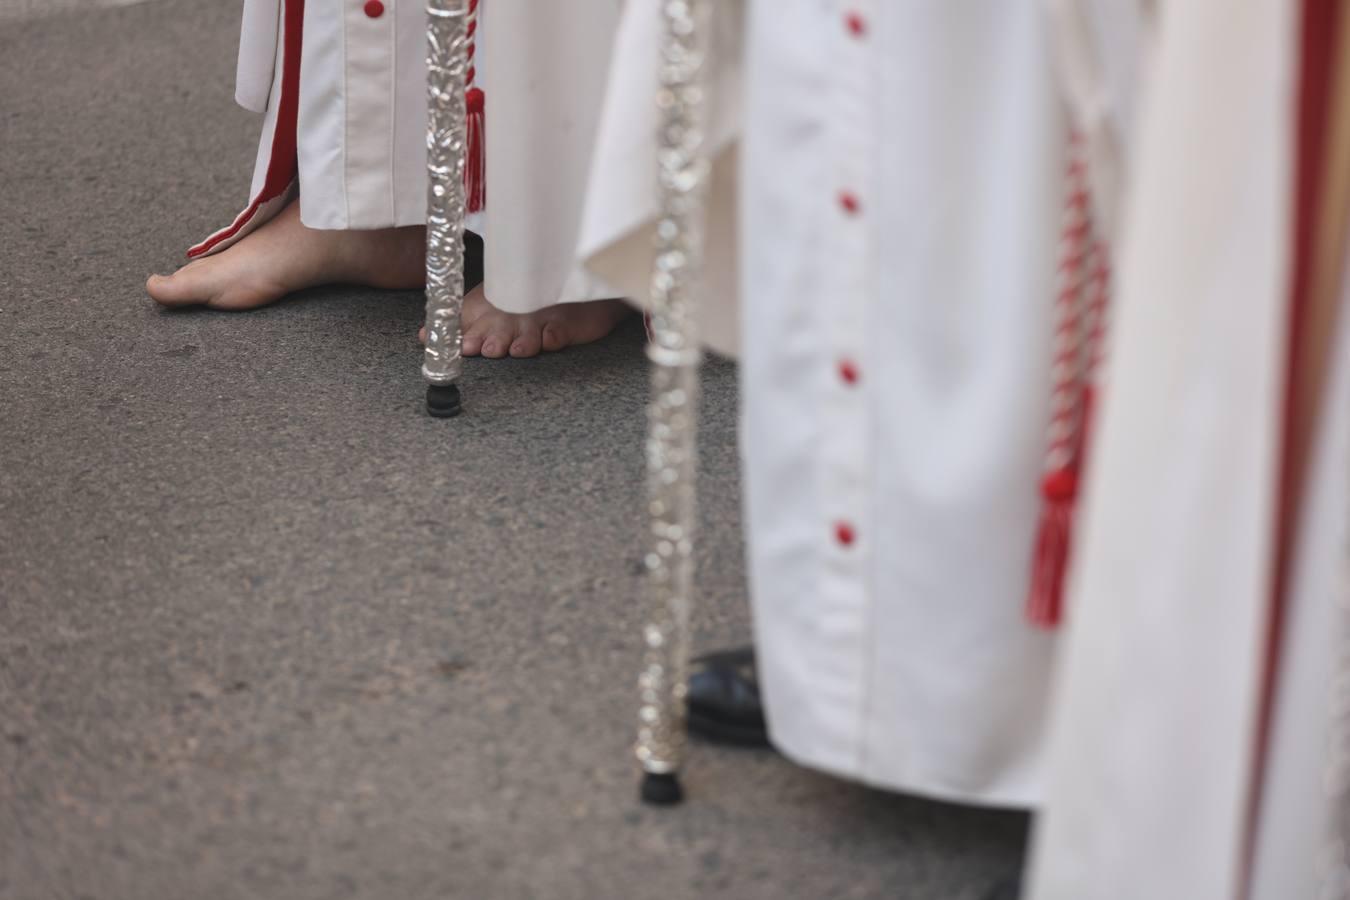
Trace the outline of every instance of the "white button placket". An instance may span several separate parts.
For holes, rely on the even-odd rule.
[[[342,83],[346,122],[350,123],[345,131],[343,173],[349,217],[356,220],[391,221],[394,217],[394,178],[390,148],[397,98],[396,67],[390,63],[396,59],[396,0],[346,0],[344,19],[345,76]]]
[[[826,323],[820,358],[824,427],[821,460],[826,520],[820,524],[821,540],[827,543],[827,591],[846,608],[854,611],[862,625],[875,598],[871,596],[869,556],[871,552],[873,439],[871,391],[880,388],[868,375],[870,307],[875,291],[875,162],[878,77],[875,68],[875,44],[868,29],[877,0],[845,0],[832,5],[832,20],[822,30],[829,36],[831,93],[824,120],[828,161],[822,170],[829,179],[817,188],[827,193],[822,262],[827,293],[820,299]],[[867,677],[860,668],[858,728],[865,729]],[[865,627],[858,632],[858,666],[865,666]]]

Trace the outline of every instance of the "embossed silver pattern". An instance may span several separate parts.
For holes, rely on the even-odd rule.
[[[468,0],[428,0],[428,209],[427,213],[426,342],[422,371],[427,382],[436,386],[456,383],[462,370],[461,339],[461,312],[464,292],[463,237],[466,208],[464,177],[467,144],[466,77],[469,65]]]
[[[686,741],[685,706],[694,569],[696,442],[701,351],[695,320],[709,164],[703,152],[704,67],[708,0],[664,0],[660,62],[658,161],[661,206],[651,287],[651,339],[648,346],[651,372],[647,446],[650,544],[645,563],[648,579],[650,617],[644,629],[645,657],[639,684],[641,702],[636,753],[646,773],[677,773],[683,762]]]

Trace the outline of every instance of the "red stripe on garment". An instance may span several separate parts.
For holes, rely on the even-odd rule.
[[[208,253],[222,242],[234,237],[257,213],[262,206],[282,195],[296,178],[298,170],[297,145],[298,97],[301,69],[304,0],[285,0],[283,31],[283,74],[276,122],[266,175],[262,188],[246,209],[231,226],[189,250],[187,255],[193,259]]]
[[[1300,387],[1300,349],[1304,342],[1311,283],[1321,184],[1328,127],[1329,104],[1340,3],[1336,0],[1302,0],[1294,188],[1292,272],[1287,311],[1285,379],[1281,425],[1277,514],[1274,530],[1275,554],[1259,702],[1256,748],[1251,774],[1244,845],[1244,897],[1250,884],[1255,852],[1265,772],[1269,755],[1275,696],[1292,569],[1309,453],[1296,453],[1296,397]]]

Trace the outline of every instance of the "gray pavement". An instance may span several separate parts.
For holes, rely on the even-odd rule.
[[[0,21],[29,20],[60,13],[71,11],[133,5],[147,0],[0,0]]]
[[[324,288],[256,314],[162,313],[142,295],[145,274],[177,265],[183,247],[232,217],[245,199],[258,122],[230,101],[239,4],[217,0],[156,1],[0,23],[0,897],[4,900],[305,900],[309,898],[623,900],[830,898],[970,899],[1019,864],[1026,819],[877,793],[798,769],[774,755],[696,747],[688,772],[689,804],[673,811],[639,807],[630,752],[638,646],[644,368],[638,323],[602,344],[526,362],[474,362],[467,368],[465,417],[449,423],[421,416],[416,343],[421,295]],[[719,646],[748,636],[735,451],[735,371],[719,362],[706,367],[698,643]]]

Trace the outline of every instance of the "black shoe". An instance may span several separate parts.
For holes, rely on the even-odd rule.
[[[687,694],[689,731],[693,734],[715,743],[749,747],[770,747],[759,692],[753,647],[748,646],[701,656],[692,662]]]

